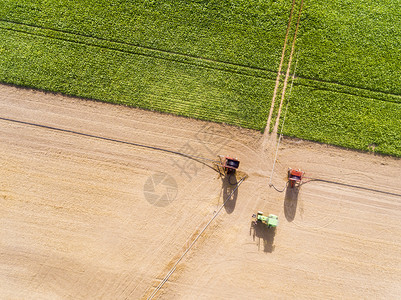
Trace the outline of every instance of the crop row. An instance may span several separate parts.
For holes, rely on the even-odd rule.
[[[44,2],[40,1],[26,0],[19,1],[11,0],[3,0],[0,9],[0,20],[14,22],[65,31],[70,33],[127,43],[209,59],[276,71],[281,53],[282,43],[285,33],[291,1],[281,0],[270,0],[261,2],[257,0],[241,1],[188,1],[180,0],[158,1],[147,0],[129,1],[118,1],[114,0],[106,1],[90,0],[80,1],[78,6],[75,2],[65,0]]]
[[[303,86],[294,86],[292,93],[283,131],[285,135],[351,148],[367,151],[372,151],[383,154],[395,155],[401,157],[401,104],[392,102],[380,101],[352,95],[323,90],[319,90]]]
[[[386,93],[381,92],[372,90],[364,89],[331,82],[321,81],[309,79],[298,77],[294,83],[294,84],[309,87],[313,89],[325,90],[329,91],[357,96],[383,101],[398,103],[401,103],[401,95]]]
[[[208,120],[236,125],[259,130],[264,129],[274,82],[268,79],[212,69],[175,61],[140,55],[84,44],[8,30],[2,30],[0,34],[0,81],[4,82],[93,99]]]
[[[274,79],[276,75],[272,72],[257,68],[252,68],[240,65],[216,61],[185,55],[168,51],[161,51],[157,49],[148,48],[126,43],[115,42],[108,40],[90,37],[77,34],[71,34],[66,32],[45,28],[14,23],[10,22],[0,21],[0,29],[9,30],[24,33],[41,37],[46,37],[58,40],[92,46],[144,56],[146,56],[179,62],[201,67],[237,73],[249,76],[253,76],[265,78]]]
[[[334,83],[388,94],[401,95],[400,75],[401,61],[401,30],[400,22],[401,16],[401,7],[397,1],[387,0],[381,1],[347,0],[339,1],[307,1],[303,10],[299,38],[297,44],[300,52],[297,75],[304,78]]]

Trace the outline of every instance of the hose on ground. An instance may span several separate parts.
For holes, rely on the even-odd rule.
[[[288,182],[287,182],[284,187],[284,188],[280,190],[281,189],[276,188],[273,183],[270,183],[269,186],[274,188],[277,192],[281,192],[280,193],[285,191],[288,185]]]

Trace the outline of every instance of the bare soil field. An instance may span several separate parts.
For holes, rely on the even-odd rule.
[[[341,149],[309,142],[285,139],[280,144],[272,181],[277,190],[269,185],[275,154],[275,143],[270,142],[264,150],[262,134],[249,130],[129,108],[0,85],[0,299],[139,299],[148,297],[233,189],[209,165],[164,150],[178,151],[215,160],[218,154],[231,155],[240,158],[240,173],[249,175],[194,246],[179,264],[175,272],[155,296],[162,299],[193,299],[336,298],[368,298],[397,299],[401,293],[401,160]],[[278,215],[280,222],[276,231],[251,226],[251,215],[259,210]],[[302,168],[308,177],[299,189],[278,190],[285,188],[287,167]],[[133,144],[158,147],[153,149]]]

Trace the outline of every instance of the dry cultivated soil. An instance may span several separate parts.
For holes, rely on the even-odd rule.
[[[207,160],[205,164],[164,150],[178,151],[215,160],[218,154],[236,155],[241,161],[239,176],[248,175],[217,216],[178,265],[174,273],[155,296],[162,299],[189,299],[368,298],[395,299],[401,296],[401,161],[396,158],[376,156],[303,141],[284,139],[280,144],[272,181],[277,190],[269,186],[275,151],[273,139],[262,149],[264,136],[257,132],[211,123],[7,86],[0,87],[0,299],[139,299],[148,297],[232,191],[233,186],[219,178]],[[251,215],[258,210],[279,215],[280,222],[276,231],[251,226]],[[285,187],[287,167],[302,168],[308,177],[299,189],[279,191]],[[134,144],[159,147],[155,150]]]

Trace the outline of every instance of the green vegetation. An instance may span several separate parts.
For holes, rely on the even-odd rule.
[[[347,86],[363,88],[369,90],[401,95],[400,75],[401,59],[401,7],[399,2],[391,0],[376,1],[368,0],[340,0],[338,1],[307,1],[303,10],[299,37],[297,42],[301,52],[298,64],[297,76],[321,81],[339,83]]]
[[[140,0],[132,1],[110,0],[85,0],[77,2],[62,0],[43,1],[35,0],[0,0],[0,82],[8,83],[93,99],[263,130],[266,124],[292,2],[288,0]],[[336,1],[305,1],[296,46],[297,50],[292,67],[298,62],[292,95],[286,95],[290,103],[284,130],[286,135],[347,147],[401,156],[401,84],[401,51],[401,6],[395,1],[340,0]],[[288,59],[300,1],[297,0],[286,53]],[[282,72],[286,70],[288,60],[284,62]],[[273,117],[277,113],[278,97]]]
[[[273,89],[274,70],[278,66],[290,5],[287,1],[207,1],[97,1],[84,1],[76,2],[66,1],[2,0],[0,7],[0,81],[77,96],[231,124],[263,131]]]
[[[281,53],[291,2],[284,0],[269,0],[265,1],[253,0],[140,0],[131,1],[111,0],[84,0],[77,2],[64,0],[50,1],[24,0],[1,0],[0,5],[0,20],[14,22],[58,30],[70,33],[126,43],[172,52],[185,54],[197,57],[233,63],[276,71]]]
[[[0,37],[3,52],[7,53],[8,60],[3,62],[0,71],[0,79],[19,85],[54,91],[61,91],[66,94],[112,102],[203,119],[229,123],[241,126],[259,129],[265,126],[265,116],[268,112],[268,107],[261,99],[270,99],[273,86],[273,81],[258,77],[217,70],[212,70],[179,62],[139,55],[97,47],[39,37],[17,32],[1,32]]]
[[[351,148],[368,151],[373,151],[379,153],[401,156],[401,110],[398,103],[383,101],[329,91],[314,89],[302,86],[294,86],[288,110],[284,127],[284,134],[290,136]]]
[[[294,88],[290,97],[290,105],[283,132],[287,135],[352,148],[386,154],[401,156],[401,51],[401,6],[395,1],[340,0],[342,1],[307,1],[303,10],[300,31],[297,41],[299,56]]]

